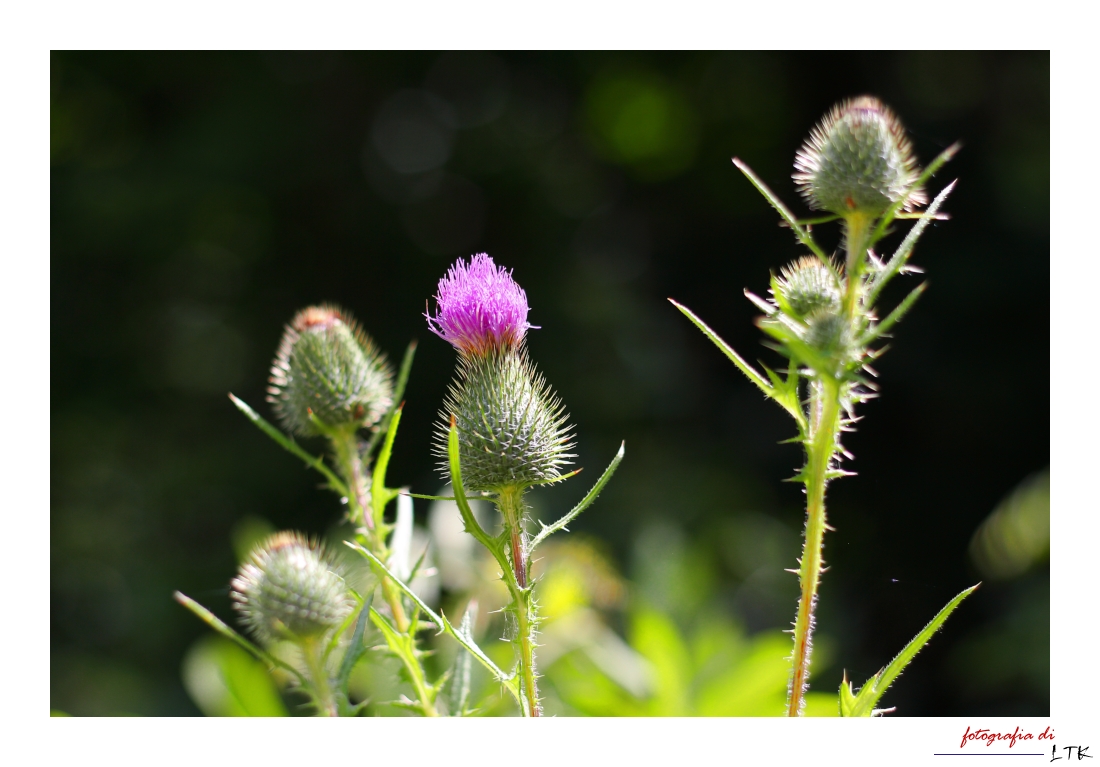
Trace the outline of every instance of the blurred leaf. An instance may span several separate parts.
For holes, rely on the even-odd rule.
[[[209,635],[199,639],[190,649],[184,659],[182,674],[184,685],[196,705],[208,716],[288,716],[287,711],[274,682],[264,666],[239,647],[224,638]]]
[[[1027,478],[1013,490],[981,524],[974,534],[970,543],[970,554],[978,569],[988,578],[1007,579],[1021,575],[1034,565],[1049,557],[1050,535],[1050,476],[1047,470]]]
[[[682,716],[690,714],[690,687],[692,676],[691,657],[687,647],[674,623],[665,615],[649,609],[643,608],[636,611],[632,617],[631,644],[652,666],[655,691],[651,706],[650,714],[656,716]]]

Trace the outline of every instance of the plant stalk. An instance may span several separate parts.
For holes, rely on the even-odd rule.
[[[513,601],[512,607],[517,624],[515,640],[524,696],[527,704],[526,715],[536,717],[541,715],[538,695],[534,653],[534,630],[537,620],[534,614],[531,589],[528,583],[528,562],[523,521],[522,487],[509,487],[501,489],[497,501],[503,517],[505,529],[510,542],[511,568],[506,577]]]
[[[807,452],[806,478],[807,516],[804,547],[799,572],[801,591],[794,630],[794,646],[788,692],[787,716],[801,716],[808,684],[818,585],[823,565],[822,549],[826,523],[825,490],[833,457],[836,451],[840,422],[839,383],[834,380],[820,380],[812,384],[811,437]]]
[[[302,642],[301,647],[306,664],[313,682],[314,691],[319,711],[324,716],[335,717],[339,716],[337,703],[331,688],[323,657],[324,643],[312,638]]]
[[[387,561],[390,554],[383,537],[383,532],[375,524],[371,509],[366,470],[359,449],[358,439],[354,431],[330,435],[339,472],[349,487],[351,494],[348,499],[350,515],[353,521],[363,525],[359,541],[382,561]],[[434,717],[438,715],[427,687],[423,669],[415,655],[415,640],[410,636],[410,648],[399,654],[408,672],[420,703],[420,707],[425,716]],[[404,608],[400,589],[387,575],[381,575],[380,582],[382,595],[392,614],[395,628],[402,634],[408,635],[412,624]]]

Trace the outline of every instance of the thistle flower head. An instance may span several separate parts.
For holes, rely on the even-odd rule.
[[[392,369],[369,337],[348,313],[332,305],[320,305],[307,308],[297,313],[286,328],[272,367],[268,399],[280,420],[287,429],[299,436],[315,436],[321,433],[313,418],[330,427],[367,427],[378,421],[392,403]]]
[[[322,547],[298,533],[285,531],[274,534],[255,549],[231,584],[231,596],[244,624],[265,644],[278,639],[300,640],[319,636],[341,624],[353,610],[354,604],[347,587],[337,568]]]
[[[528,306],[526,294],[512,278],[511,271],[495,265],[491,257],[485,254],[477,254],[471,258],[468,265],[460,258],[439,282],[436,298],[437,312],[434,317],[426,313],[430,330],[453,345],[464,356],[484,356],[494,350],[518,348],[523,342],[527,329],[533,327],[527,322]]]
[[[460,358],[457,380],[452,384],[440,415],[434,451],[441,460],[440,467],[445,477],[450,478],[447,444],[451,417],[454,416],[459,439],[459,454],[463,481],[468,489],[480,491],[497,491],[504,487],[525,486],[561,477],[561,467],[571,464],[572,432],[563,405],[527,357],[526,349],[507,350]]]
[[[804,256],[797,261],[781,269],[781,277],[773,279],[772,293],[776,304],[787,313],[799,319],[804,319],[809,315],[820,310],[835,312],[840,308],[842,288],[827,265],[815,256]]]
[[[903,208],[907,210],[928,201],[922,190],[913,188],[918,176],[916,161],[902,125],[894,113],[873,97],[863,96],[837,104],[813,131],[796,155],[794,180],[811,208],[829,211],[843,216],[855,213],[880,214],[905,197]]]

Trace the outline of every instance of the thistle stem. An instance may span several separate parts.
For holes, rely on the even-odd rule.
[[[820,380],[812,384],[811,432],[807,452],[806,481],[807,503],[807,517],[804,546],[799,571],[801,591],[794,631],[794,646],[788,692],[787,716],[801,716],[808,682],[818,587],[823,564],[822,551],[826,523],[825,490],[833,457],[836,451],[840,422],[840,386],[835,380]]]
[[[371,508],[366,469],[359,451],[359,441],[354,431],[330,435],[339,472],[349,487],[349,515],[353,521],[362,524],[360,540],[371,552],[382,561],[388,560],[390,553],[383,537],[385,533],[375,524]],[[415,655],[415,640],[410,636],[408,651],[400,654],[420,703],[420,707],[425,716],[434,717],[438,716],[425,678],[424,671]],[[391,612],[396,630],[402,634],[408,635],[411,623],[403,605],[401,591],[388,575],[380,578],[382,595]]]
[[[312,638],[302,642],[301,647],[305,662],[313,682],[314,692],[319,711],[322,715],[333,717],[339,716],[337,704],[333,695],[323,657],[324,643]]]
[[[542,715],[538,700],[534,652],[534,628],[537,623],[532,596],[532,590],[528,583],[528,566],[523,519],[522,487],[508,487],[501,490],[497,502],[503,516],[505,529],[510,543],[510,572],[506,572],[506,579],[513,601],[511,608],[516,620],[516,648],[524,697],[527,703],[526,716],[537,717]]]

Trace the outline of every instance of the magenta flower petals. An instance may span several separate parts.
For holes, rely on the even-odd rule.
[[[491,351],[518,347],[524,339],[527,329],[533,327],[527,322],[528,308],[526,294],[512,278],[511,271],[495,265],[491,257],[485,254],[477,254],[472,257],[468,265],[461,258],[450,268],[446,276],[440,280],[436,297],[437,311],[435,316],[425,315],[431,330],[454,346],[463,355],[484,356]]]

